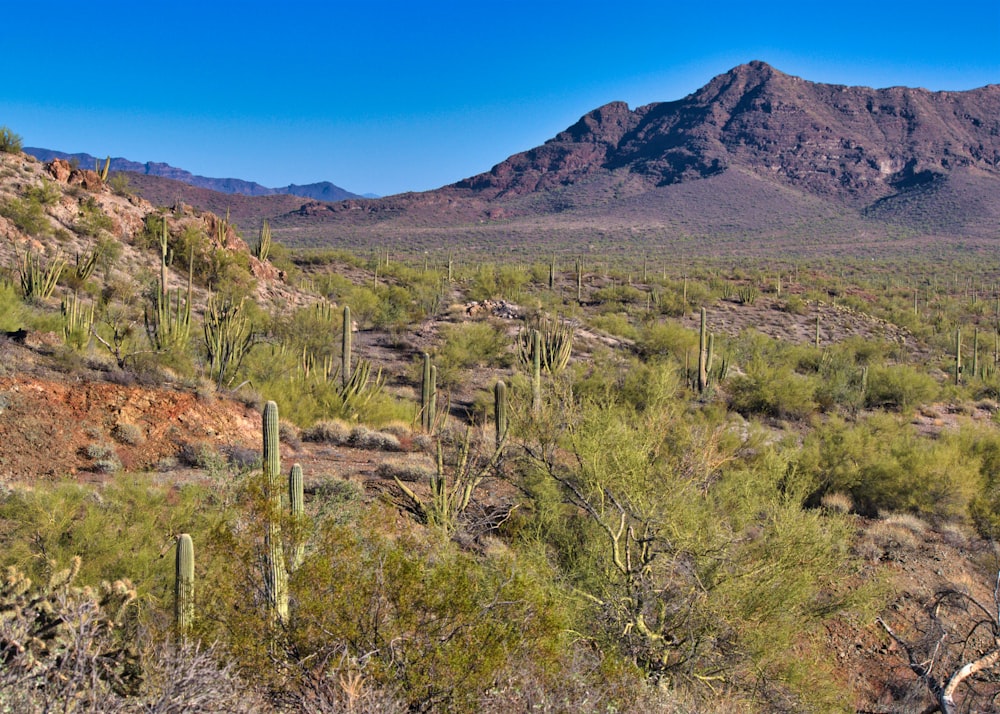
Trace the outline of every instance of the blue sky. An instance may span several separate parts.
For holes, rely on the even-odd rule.
[[[908,85],[937,90],[960,90],[1000,82],[1000,1],[988,0],[941,2],[883,0],[827,3],[590,1],[424,2],[212,2],[139,0],[94,2],[52,0],[43,3],[9,2],[3,10],[0,121],[22,136],[26,145],[168,163],[205,176],[242,178],[273,186],[328,180],[351,191],[386,194],[435,188],[487,170],[511,154],[536,146],[604,103],[620,99],[632,106],[681,98],[737,64],[760,58],[782,71],[815,81],[872,86]]]

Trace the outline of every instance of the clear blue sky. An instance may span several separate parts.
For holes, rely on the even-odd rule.
[[[435,188],[487,170],[511,154],[539,145],[597,106],[620,99],[632,106],[681,98],[732,67],[756,58],[812,81],[875,86],[905,85],[956,91],[1000,82],[1000,2],[993,0],[828,2],[674,2],[663,0],[441,2],[427,1],[240,2],[129,0],[33,2],[10,0],[0,13],[4,72],[0,84],[0,122],[21,135],[26,145],[172,164],[200,175],[241,178],[273,186],[329,180],[351,191],[386,194]]]

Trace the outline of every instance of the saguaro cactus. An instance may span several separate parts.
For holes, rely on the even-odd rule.
[[[706,388],[708,384],[708,352],[707,329],[707,314],[706,309],[702,307],[700,313],[699,353],[698,356],[698,371],[697,384],[699,392],[703,392]]]
[[[289,501],[292,520],[292,538],[289,571],[293,572],[299,568],[303,562],[305,549],[302,534],[305,515],[304,505],[303,472],[300,464],[296,463],[292,466],[289,476]]]
[[[351,361],[352,339],[351,314],[349,306],[344,305],[343,314],[342,347],[341,353],[342,361],[342,368],[341,372],[342,380],[342,386],[346,389],[351,377]]]
[[[494,406],[495,418],[495,434],[498,447],[503,443],[506,437],[509,424],[507,397],[507,389],[505,384],[502,380],[498,380],[495,385],[494,392],[495,402]]]
[[[177,536],[175,572],[175,618],[177,630],[182,635],[189,632],[194,618],[194,557],[193,542],[191,536],[185,533]]]
[[[960,385],[962,380],[962,348],[961,331],[960,328],[956,330],[956,350],[955,348],[956,355],[955,374],[954,376],[956,385]]]
[[[282,624],[288,621],[289,605],[287,583],[287,573],[282,546],[280,521],[281,495],[279,484],[280,465],[278,408],[275,402],[269,400],[264,407],[262,424],[263,432],[263,465],[265,508],[265,529],[263,563],[264,588],[268,607],[276,621]]]
[[[531,332],[532,348],[531,352],[532,388],[532,410],[536,415],[540,413],[541,409],[541,353],[542,349],[541,332],[536,329]]]
[[[423,353],[423,371],[421,395],[421,424],[423,431],[429,432],[433,429],[436,407],[436,368],[432,363],[429,353]]]

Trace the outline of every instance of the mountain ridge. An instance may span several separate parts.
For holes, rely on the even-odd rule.
[[[327,181],[303,185],[292,184],[277,188],[269,188],[258,183],[236,178],[216,178],[201,176],[163,162],[138,162],[120,157],[111,157],[110,171],[155,176],[179,181],[198,188],[203,188],[226,194],[236,194],[248,196],[265,196],[287,194],[315,200],[334,201],[377,196],[356,194]],[[38,147],[25,147],[24,151],[43,161],[58,159],[74,161],[85,167],[99,165],[103,166],[105,160],[86,153],[70,153]]]

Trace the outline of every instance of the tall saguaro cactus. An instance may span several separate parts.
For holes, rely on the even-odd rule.
[[[177,536],[175,571],[175,620],[178,633],[182,635],[189,633],[194,617],[194,557],[193,542],[191,536],[185,533]]]
[[[955,350],[956,356],[955,372],[954,377],[956,385],[960,385],[962,380],[962,348],[961,331],[960,328],[956,330],[956,346]]]
[[[532,410],[537,416],[541,411],[541,355],[542,347],[541,334],[539,330],[533,329],[531,335],[531,363],[532,385]]]
[[[342,364],[342,385],[345,389],[350,382],[351,376],[351,361],[352,339],[351,312],[349,306],[345,306],[343,312],[342,348],[341,352]]]
[[[429,353],[423,353],[423,367],[421,397],[421,427],[424,432],[429,432],[433,429],[436,407],[436,369],[432,363]]]
[[[495,421],[495,435],[498,448],[502,445],[506,437],[509,425],[508,407],[507,398],[507,390],[506,385],[502,380],[498,380],[495,385],[494,391],[495,405],[494,403]]]
[[[300,567],[304,559],[305,548],[302,536],[305,515],[304,504],[303,471],[300,464],[296,463],[292,466],[289,476],[289,502],[292,519],[293,536],[291,540],[289,572],[294,572]]]
[[[281,511],[279,432],[278,408],[276,402],[268,401],[264,407],[262,423],[263,437],[263,465],[265,508],[265,528],[263,562],[264,587],[267,605],[274,619],[281,625],[288,621],[289,603],[287,581],[287,573],[282,546],[280,521]]]
[[[700,313],[699,351],[698,360],[698,373],[697,384],[699,392],[704,392],[708,384],[708,350],[707,327],[707,314],[706,309],[702,307]]]

